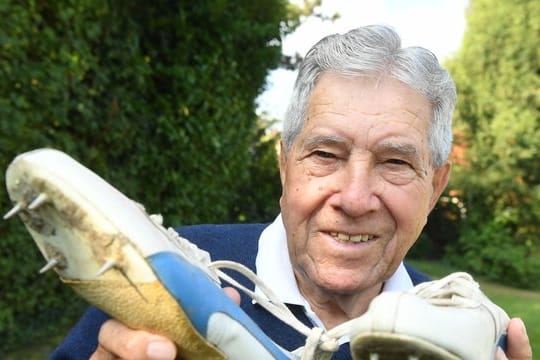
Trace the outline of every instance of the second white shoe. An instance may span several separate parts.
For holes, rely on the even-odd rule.
[[[351,352],[353,359],[384,360],[400,359],[417,360],[425,359],[440,360],[493,360],[498,345],[504,344],[509,317],[502,309],[493,303],[483,294],[478,285],[468,273],[454,273],[442,279],[421,284],[407,292],[384,292],[373,300],[367,312],[359,318],[351,322]]]

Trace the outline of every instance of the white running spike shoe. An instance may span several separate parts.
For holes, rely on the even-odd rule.
[[[365,314],[352,322],[346,331],[351,335],[351,351],[353,359],[384,360],[404,359],[413,360],[493,360],[497,346],[505,347],[507,325],[510,318],[501,308],[491,302],[481,291],[478,285],[468,273],[454,273],[439,280],[421,284],[406,292],[385,292],[376,297]]]

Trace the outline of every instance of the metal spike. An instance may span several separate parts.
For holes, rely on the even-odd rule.
[[[48,200],[48,196],[44,193],[40,193],[28,206],[28,210],[34,210],[40,206]]]
[[[112,260],[107,260],[103,265],[98,272],[97,271],[96,277],[99,277],[103,275],[103,274],[111,269],[117,265],[116,261]]]
[[[15,215],[24,209],[24,204],[21,202],[19,202],[15,204],[13,208],[6,213],[3,217],[4,220],[6,220]]]
[[[58,265],[59,261],[57,258],[51,258],[46,265],[39,270],[39,273],[42,274],[50,270],[57,265]]]

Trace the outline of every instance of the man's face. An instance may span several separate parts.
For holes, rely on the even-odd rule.
[[[427,137],[428,124],[431,114],[431,106],[425,98],[397,80],[384,78],[378,82],[365,78],[346,78],[326,72],[319,80],[310,98],[306,123],[287,153],[282,149],[280,167],[283,190],[280,203],[288,240],[289,253],[300,288],[304,293],[314,291],[332,294],[354,294],[378,286],[392,275],[421,232],[428,215],[448,181],[449,164],[435,170],[431,168]]]

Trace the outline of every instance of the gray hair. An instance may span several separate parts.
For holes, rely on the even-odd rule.
[[[388,76],[402,82],[422,95],[431,103],[433,112],[428,135],[432,167],[438,168],[448,160],[452,144],[452,116],[456,101],[456,92],[454,83],[448,72],[442,68],[434,54],[422,47],[413,47],[401,48],[401,40],[398,34],[390,27],[379,25],[371,25],[352,30],[342,35],[338,34],[325,37],[309,50],[300,66],[290,102],[285,117],[282,136],[286,152],[290,149],[296,137],[301,131],[306,120],[308,103],[311,93],[322,73],[330,72],[346,76]]]

